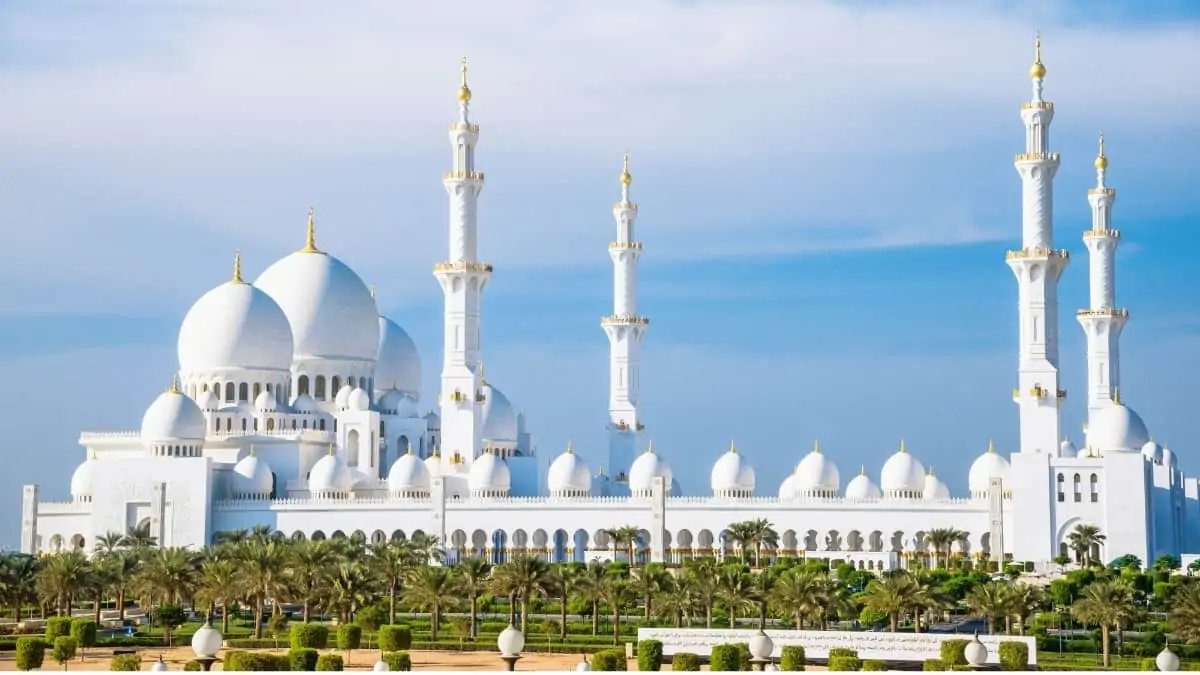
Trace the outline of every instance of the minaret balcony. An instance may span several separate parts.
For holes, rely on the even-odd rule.
[[[602,318],[601,324],[605,326],[610,325],[647,325],[651,322],[648,317],[632,315],[613,315]]]
[[[1057,250],[1034,247],[1017,250],[1006,251],[1006,260],[1034,259],[1047,258],[1069,259],[1069,252],[1065,250]]]
[[[1101,187],[1092,188],[1087,191],[1090,196],[1115,196],[1116,192],[1115,188]]]
[[[487,398],[486,394],[481,390],[476,393],[475,398],[475,402],[481,404],[486,402]]]
[[[1051,390],[1036,384],[1024,395],[1019,388],[1012,389],[1012,398],[1015,400],[1027,396],[1036,400],[1041,400],[1050,398],[1051,394]],[[1066,389],[1057,389],[1054,393],[1054,397],[1061,400],[1066,398],[1067,394]]]
[[[478,133],[480,129],[479,124],[456,122],[449,125],[449,131],[455,132],[459,131],[463,131],[471,133]]]
[[[452,402],[457,403],[464,403],[468,400],[468,396],[459,390],[456,390],[448,395],[448,399]]]
[[[613,207],[614,211],[627,210],[634,211],[634,212],[638,211],[638,206],[635,202],[623,201],[615,203]]]
[[[444,180],[448,181],[457,180],[471,180],[484,181],[484,172],[476,171],[449,171],[444,173]]]
[[[1044,101],[1030,101],[1021,103],[1021,110],[1054,110],[1054,105],[1052,102]]]
[[[1130,312],[1126,309],[1112,308],[1102,308],[1100,309],[1081,309],[1077,311],[1077,317],[1093,317],[1128,318]]]
[[[434,272],[454,272],[458,271],[473,272],[482,272],[491,273],[494,267],[490,264],[470,261],[455,261],[449,262],[438,263],[434,265]]]
[[[1093,229],[1084,232],[1084,239],[1095,238],[1106,238],[1119,239],[1121,238],[1121,234],[1120,230],[1114,229]]]
[[[1019,162],[1042,161],[1047,161],[1058,162],[1060,158],[1059,153],[1043,152],[1028,152],[1026,153],[1020,153],[1015,156],[1015,161]]]
[[[628,249],[641,250],[643,246],[642,242],[610,242],[609,247],[610,250],[621,250]]]

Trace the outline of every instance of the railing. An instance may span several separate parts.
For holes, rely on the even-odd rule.
[[[609,249],[634,249],[641,250],[643,246],[642,242],[610,242]]]
[[[1126,309],[1107,308],[1103,309],[1082,309],[1077,311],[1077,317],[1128,317],[1130,312]]]
[[[1116,190],[1112,188],[1105,187],[1103,188],[1092,188],[1088,190],[1088,195],[1099,195],[1112,196],[1116,194]]]
[[[1051,102],[1043,101],[1029,101],[1021,104],[1021,110],[1053,110],[1055,105]]]
[[[479,124],[469,123],[452,123],[448,126],[450,131],[466,131],[472,133],[478,133],[480,129]]]
[[[651,322],[648,317],[632,315],[614,315],[606,317],[601,320],[602,325],[647,325]]]
[[[1028,152],[1026,153],[1020,153],[1015,156],[1015,161],[1049,161],[1058,162],[1060,157],[1059,153],[1043,152]]]
[[[1120,239],[1122,233],[1116,229],[1106,229],[1100,230],[1096,229],[1092,229],[1084,232],[1084,238],[1101,238],[1103,237],[1114,238]]]
[[[476,180],[480,181],[484,180],[484,173],[477,171],[449,171],[444,173],[444,180]]]
[[[1069,259],[1069,252],[1065,250],[1057,250],[1035,247],[1031,248],[1008,251],[1006,253],[1006,260],[1034,258],[1054,258]]]
[[[493,272],[493,267],[491,264],[467,261],[457,261],[453,262],[446,262],[434,264],[434,272],[458,271],[479,272]]]

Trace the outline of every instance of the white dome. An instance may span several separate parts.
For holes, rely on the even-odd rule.
[[[1076,458],[1079,452],[1075,446],[1069,439],[1065,438],[1060,445],[1059,452],[1059,458]]]
[[[211,391],[206,390],[200,393],[196,400],[198,406],[202,411],[211,412],[218,410],[220,407],[220,402],[216,395]]]
[[[270,495],[273,490],[273,477],[269,465],[263,460],[252,453],[237,462],[233,470],[232,485],[234,496],[261,496]]]
[[[1163,464],[1163,448],[1152,440],[1151,440],[1142,446],[1141,451],[1144,458],[1156,464]]]
[[[950,495],[948,487],[941,481],[931,471],[925,476],[922,494],[923,499],[933,501],[937,501],[949,499]]]
[[[485,452],[474,460],[468,475],[468,487],[473,494],[478,493],[489,495],[498,493],[506,494],[510,487],[511,477],[509,469],[503,459],[494,454]]]
[[[1163,449],[1163,464],[1170,468],[1174,468],[1176,461],[1176,456],[1169,448],[1165,447]]]
[[[95,483],[95,472],[98,461],[93,454],[89,454],[88,458],[76,468],[72,475],[70,482],[70,493],[72,498],[77,500],[92,497]]]
[[[892,495],[899,493],[910,493],[905,496],[923,493],[925,470],[919,461],[907,452],[905,445],[902,440],[900,450],[889,458],[882,467],[880,485],[885,495]]]
[[[385,393],[378,403],[378,406],[380,410],[401,418],[412,419],[419,417],[417,400],[411,396],[397,389],[391,389]]]
[[[591,473],[585,462],[568,446],[567,450],[557,457],[550,465],[547,475],[547,484],[552,495],[560,495],[565,494],[578,496],[590,493],[591,487]]]
[[[257,369],[288,370],[292,364],[293,342],[291,326],[283,310],[266,292],[240,280],[240,262],[238,262],[234,280],[220,285],[204,294],[190,309],[184,319],[179,332],[177,347],[180,369],[184,372],[200,372],[235,369]]]
[[[192,441],[203,440],[206,435],[206,420],[199,406],[189,397],[179,392],[176,384],[171,389],[158,396],[145,412],[141,426],[141,439],[144,444],[179,440]]]
[[[293,399],[291,403],[291,408],[298,413],[312,413],[316,411],[316,407],[315,402],[309,394],[300,394]]]
[[[334,406],[336,410],[343,410],[347,409],[350,395],[356,389],[347,383],[339,388],[335,395],[334,402]]]
[[[440,454],[434,454],[424,460],[424,464],[431,477],[436,477],[441,475],[441,459]]]
[[[1002,479],[1002,488],[1005,493],[1010,492],[1012,488],[1009,482],[1010,463],[1003,456],[995,452],[994,446],[990,441],[987,451],[979,456],[971,465],[968,478],[968,487],[973,496],[988,493],[991,478],[998,478]]]
[[[370,409],[370,398],[366,391],[361,388],[355,388],[348,397],[347,402],[347,406],[350,410],[359,411],[366,411]]]
[[[755,472],[743,455],[737,452],[736,448],[731,445],[729,451],[722,454],[714,464],[710,478],[712,491],[717,495],[728,494],[748,494],[753,493],[755,486]]]
[[[845,493],[846,498],[856,500],[872,500],[882,498],[882,492],[879,487],[872,482],[863,467],[858,475],[853,478],[847,485]]]
[[[318,460],[311,469],[308,480],[309,491],[312,493],[347,492],[353,487],[354,479],[346,465],[336,454],[330,453]]]
[[[275,412],[279,408],[273,392],[263,390],[255,399],[254,407],[257,412]]]
[[[506,396],[499,390],[485,382],[483,386],[485,398],[483,405],[482,416],[483,420],[482,439],[491,441],[516,442],[518,434],[517,414]]]
[[[628,477],[628,485],[633,493],[647,495],[651,492],[655,477],[664,477],[666,486],[670,487],[673,478],[671,470],[667,462],[654,451],[651,443],[647,451],[638,456],[632,464]]]
[[[827,494],[836,494],[840,488],[840,475],[835,463],[822,453],[818,443],[811,452],[803,458],[794,471],[794,487],[798,495]]]
[[[319,251],[313,245],[273,263],[254,283],[278,303],[290,323],[294,345],[294,360],[316,358],[373,361],[376,355],[379,341],[378,315],[373,297],[367,287],[356,273],[335,257]],[[310,243],[312,222],[310,213]]]
[[[795,495],[794,481],[795,482],[794,474],[789,474],[781,484],[778,493],[778,499],[793,499]]]
[[[430,472],[425,463],[410,451],[400,455],[391,467],[387,476],[387,484],[389,491],[394,493],[415,492],[428,492],[431,478]]]
[[[396,323],[387,317],[379,316],[378,321],[379,344],[376,356],[376,366],[374,376],[374,385],[377,390],[398,389],[415,397],[419,397],[420,392],[422,364],[416,345],[409,335]]]
[[[1140,417],[1133,410],[1117,401],[1113,401],[1110,405],[1105,406],[1097,412],[1089,426],[1088,437],[1088,445],[1102,452],[1138,452],[1150,439],[1146,426]]]

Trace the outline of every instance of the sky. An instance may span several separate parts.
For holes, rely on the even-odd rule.
[[[447,256],[447,199],[439,179],[451,160],[444,126],[455,118],[459,59],[470,57],[473,119],[483,126],[476,160],[488,179],[480,204],[480,251],[496,270],[484,296],[483,346],[489,378],[525,413],[544,463],[571,444],[594,468],[605,460],[608,344],[598,320],[612,311],[610,242],[622,151],[630,152],[642,242],[640,309],[653,320],[645,341],[642,384],[647,434],[689,494],[707,493],[711,463],[734,441],[757,469],[759,493],[769,494],[818,439],[847,482],[863,464],[874,477],[901,441],[958,494],[965,492],[967,468],[992,439],[1003,453],[1016,450],[1016,285],[1003,251],[1020,246],[1020,182],[1010,162],[1024,147],[1018,106],[1029,97],[1034,31],[1043,35],[1047,99],[1057,103],[1051,144],[1064,158],[1055,183],[1055,244],[1073,254],[1060,288],[1065,431],[1082,442],[1084,345],[1072,311],[1087,304],[1085,231],[1097,134],[1104,131],[1119,230],[1118,303],[1132,313],[1122,339],[1122,397],[1194,475],[1200,466],[1187,426],[1200,373],[1200,269],[1196,266],[1200,122],[1200,37],[1200,5],[1186,0],[1089,2],[668,0],[465,0],[451,5],[373,0],[6,1],[0,9],[0,373],[0,419],[11,467],[0,476],[0,545],[16,546],[21,484],[39,483],[46,498],[65,498],[82,430],[133,429],[176,368],[176,332],[191,302],[228,277],[234,250],[240,248],[249,278],[302,245],[307,208],[316,207],[319,244],[378,287],[380,310],[406,328],[423,352],[423,408],[437,400],[442,297],[430,267]]]

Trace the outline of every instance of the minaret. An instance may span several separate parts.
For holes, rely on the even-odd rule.
[[[444,184],[449,196],[449,260],[434,266],[434,273],[444,293],[444,360],[441,378],[440,404],[442,436],[440,444],[444,467],[449,469],[456,459],[468,468],[481,446],[482,416],[482,387],[480,349],[480,324],[482,291],[492,272],[492,266],[478,261],[477,253],[477,201],[484,184],[484,174],[475,168],[475,150],[480,128],[469,119],[471,92],[467,82],[467,65],[465,57],[462,63],[460,88],[458,93],[459,117],[448,129],[453,153],[451,170],[444,174]]]
[[[638,411],[641,343],[650,319],[637,314],[637,265],[643,246],[635,237],[635,223],[639,207],[628,198],[632,181],[626,152],[620,177],[621,199],[612,209],[617,228],[616,241],[609,243],[609,251],[614,267],[614,301],[613,314],[602,319],[601,324],[610,341],[610,382],[609,465],[619,478],[626,475],[637,453],[639,434],[644,428]]]
[[[1087,343],[1087,368],[1089,420],[1100,409],[1113,400],[1120,383],[1119,372],[1119,337],[1128,319],[1128,310],[1115,308],[1115,253],[1120,240],[1120,232],[1111,227],[1111,210],[1117,192],[1106,185],[1106,173],[1108,162],[1104,148],[1104,136],[1100,134],[1098,155],[1094,163],[1097,174],[1097,186],[1088,191],[1088,198],[1092,211],[1092,228],[1084,233],[1083,240],[1089,251],[1090,303],[1088,308],[1077,311],[1077,318],[1085,332]]]
[[[1059,388],[1058,357],[1058,281],[1068,262],[1068,252],[1053,249],[1052,204],[1052,183],[1059,164],[1059,155],[1049,151],[1049,129],[1054,113],[1054,104],[1043,99],[1042,91],[1046,69],[1041,60],[1040,36],[1035,43],[1035,60],[1029,71],[1033,85],[1032,100],[1021,105],[1021,117],[1025,127],[1026,151],[1016,156],[1014,165],[1022,180],[1022,248],[1006,253],[1006,260],[1019,282],[1019,383],[1012,395],[1020,410],[1021,443],[1020,452],[1056,454],[1060,435],[1059,405],[1066,392]]]

